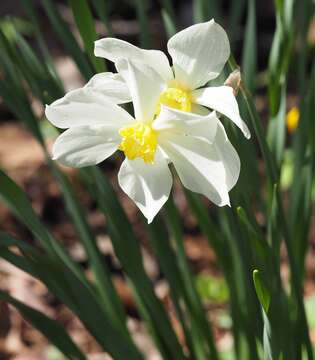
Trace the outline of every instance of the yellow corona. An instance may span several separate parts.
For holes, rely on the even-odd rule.
[[[156,111],[157,116],[160,112],[161,104],[165,105],[169,107],[173,108],[186,112],[190,112],[191,110],[191,102],[190,93],[180,88],[174,87],[169,87],[168,89],[161,93],[160,97],[159,98]]]
[[[135,123],[124,127],[119,130],[119,134],[122,136],[122,140],[120,144],[119,149],[123,151],[128,159],[133,160],[139,157],[143,159],[145,163],[153,163],[156,149],[157,145],[157,135],[156,131],[150,126],[152,125],[141,122],[137,122]]]

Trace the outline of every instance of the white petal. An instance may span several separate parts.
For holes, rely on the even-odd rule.
[[[173,74],[168,60],[166,56],[163,52],[156,50],[145,50],[137,47],[125,41],[113,38],[106,38],[95,41],[95,50],[94,52],[96,56],[105,58],[111,61],[116,62],[120,58],[125,58],[131,60],[141,61],[154,68],[159,75],[163,78],[165,82],[170,82],[173,78]]]
[[[81,167],[93,165],[100,163],[111,155],[116,151],[121,140],[121,138],[118,132],[115,128],[103,126],[83,126],[81,127],[76,127],[68,129],[58,137],[53,147],[53,159],[58,161],[67,166],[74,167]]]
[[[240,171],[240,160],[238,155],[235,149],[229,140],[227,136],[223,125],[219,121],[218,125],[215,140],[213,144],[220,158],[223,163],[226,173],[226,181],[227,187],[229,191],[234,187],[239,177]]]
[[[120,75],[116,73],[106,72],[104,73],[100,73],[93,76],[86,85],[85,87],[102,94],[107,97],[107,99],[117,104],[121,104],[126,103],[131,101],[130,93],[127,86]]]
[[[232,87],[226,86],[221,86],[219,87],[208,87],[203,89],[199,89],[192,92],[192,100],[198,104],[208,107],[219,112],[225,116],[229,118],[241,129],[243,133],[246,138],[250,138],[251,134],[245,122],[241,119],[239,111],[238,104],[234,95]]]
[[[68,93],[62,98],[57,100],[50,105],[46,105],[45,113],[48,120],[54,125],[59,128],[65,128],[81,126],[98,125],[103,125],[110,124],[117,127],[121,127],[135,120],[125,110],[110,101],[103,95],[87,88],[81,88]]]
[[[156,130],[160,132],[158,137],[164,136],[168,137],[172,134],[184,135],[191,135],[195,136],[206,137],[211,143],[214,139],[216,134],[218,120],[216,116],[215,112],[210,113],[206,116],[203,116],[187,112],[180,111],[172,108],[167,107],[162,105],[160,114],[154,121],[152,126]]]
[[[204,85],[210,80],[215,78],[219,75],[230,55],[230,47],[227,35],[223,28],[213,20],[206,22],[193,25],[175,34],[168,42],[168,49],[173,61],[173,66],[175,73],[175,78],[183,86],[191,90]]]
[[[118,176],[119,183],[124,192],[133,200],[150,223],[167,200],[169,196],[172,185],[172,177],[166,161],[161,154],[157,150],[155,158],[154,164],[147,164],[140,158],[133,160],[125,159],[121,166]]]
[[[194,103],[192,103],[191,108],[191,112],[195,114],[205,116],[210,114],[208,113],[212,112],[207,108],[201,105]]]
[[[219,206],[230,205],[228,192],[229,188],[226,170],[220,154],[215,147],[210,144],[206,139],[189,136],[177,136],[170,137],[167,141],[161,140],[160,145],[169,157],[175,168],[184,186],[192,191],[202,194]]]
[[[123,59],[119,59],[116,64],[116,66],[119,72],[124,79],[129,89],[132,98],[136,120],[141,121],[152,121],[155,113],[158,100],[161,93],[165,88],[166,85],[164,81],[153,68],[145,64],[135,61]]]

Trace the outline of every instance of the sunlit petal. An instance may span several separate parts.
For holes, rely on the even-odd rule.
[[[103,95],[87,88],[81,88],[68,93],[62,98],[57,100],[50,105],[47,105],[45,111],[46,116],[52,124],[59,128],[65,128],[81,126],[115,124],[118,128],[135,120],[123,109],[109,100]]]
[[[130,160],[125,159],[121,166],[118,176],[119,183],[124,192],[133,200],[150,223],[167,200],[169,196],[172,184],[172,177],[166,161],[160,152],[157,152],[154,163],[152,164],[147,164],[141,159]]]
[[[174,133],[184,135],[192,135],[202,137],[206,137],[211,143],[215,137],[218,120],[216,116],[215,112],[210,113],[206,116],[203,116],[187,112],[183,112],[175,109],[164,106],[161,106],[161,111],[159,116],[155,120],[153,124],[154,129],[161,132],[159,136],[168,136]]]
[[[104,73],[100,73],[93,76],[86,85],[85,87],[102,94],[107,97],[107,99],[117,104],[121,104],[126,103],[131,101],[130,93],[127,86],[120,75],[116,73],[106,72]]]
[[[205,139],[197,137],[174,135],[167,139],[163,139],[161,146],[168,155],[178,174],[183,185],[190,190],[204,195],[214,203],[219,206],[230,205],[229,194],[228,194],[230,182],[221,153],[216,147],[212,145]]]
[[[246,138],[250,138],[250,132],[245,122],[241,118],[240,116],[238,104],[234,95],[232,87],[226,86],[221,86],[219,87],[207,87],[203,89],[199,89],[192,92],[192,97],[193,101],[199,104],[210,108],[219,112],[229,118],[241,129],[243,133]]]
[[[57,160],[64,165],[72,167],[83,167],[98,164],[113,154],[117,149],[121,139],[115,127],[105,126],[81,126],[68,129],[58,137],[53,147],[53,159]]]
[[[230,55],[230,47],[227,35],[223,28],[212,20],[207,22],[193,25],[175,34],[168,42],[168,50],[172,58],[175,75],[176,80],[183,86],[192,90],[204,85],[210,80],[215,78],[219,75]]]
[[[157,103],[160,93],[165,89],[165,83],[158,73],[151,67],[139,62],[123,59],[117,61],[116,65],[119,72],[124,79],[129,89],[133,102],[135,117],[138,121],[152,121],[156,111]]]
[[[173,79],[173,74],[168,60],[166,56],[163,52],[156,50],[147,50],[139,48],[125,41],[119,39],[111,38],[105,38],[96,41],[95,44],[95,52],[94,50],[96,56],[105,58],[111,61],[116,62],[120,58],[125,58],[130,60],[141,61],[154,68],[157,73],[163,78],[166,83]]]

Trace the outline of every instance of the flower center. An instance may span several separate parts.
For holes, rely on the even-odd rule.
[[[133,124],[123,127],[119,130],[119,134],[122,136],[122,140],[118,148],[123,151],[128,159],[133,160],[138,157],[140,157],[147,163],[153,163],[156,149],[157,145],[157,135],[156,131],[152,129],[151,125],[140,122],[137,122]]]
[[[161,104],[165,105],[169,107],[177,109],[182,111],[189,112],[191,111],[191,102],[190,93],[186,91],[176,87],[169,87],[168,89],[161,93],[158,102],[156,111],[156,115],[159,115],[161,108]]]

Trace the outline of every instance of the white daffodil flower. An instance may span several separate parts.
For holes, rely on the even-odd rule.
[[[119,39],[111,38],[101,39],[95,42],[95,55],[115,62],[121,57],[143,62],[155,69],[158,74],[163,78],[164,84],[160,92],[155,113],[159,113],[161,104],[183,111],[204,114],[208,112],[206,108],[214,110],[231,119],[242,131],[246,138],[250,138],[250,131],[240,116],[237,102],[233,93],[233,89],[229,86],[206,87],[202,88],[207,82],[216,78],[222,70],[230,55],[230,47],[227,35],[223,28],[213,20],[193,25],[175,34],[167,43],[168,51],[172,59],[173,67],[171,68],[167,57],[163,52],[155,50],[144,50]]]
[[[238,155],[226,136],[224,129],[213,112],[203,116],[182,111],[162,105],[158,115],[156,115],[156,105],[165,83],[163,78],[151,67],[137,61],[119,59],[116,64],[120,75],[128,86],[134,109],[134,118],[122,108],[108,99],[113,96],[113,86],[115,90],[116,102],[120,103],[126,97],[124,86],[118,91],[118,84],[113,85],[108,92],[105,87],[92,84],[76,91],[72,91],[46,108],[46,116],[56,127],[68,129],[57,138],[53,148],[53,158],[68,166],[79,167],[97,164],[109,157],[117,150],[124,152],[125,156],[118,175],[119,184],[123,190],[136,204],[150,223],[169,197],[172,184],[172,177],[169,167],[169,162],[173,164],[184,186],[193,191],[203,194],[219,206],[229,205],[229,191],[236,183],[240,170],[240,163]]]

